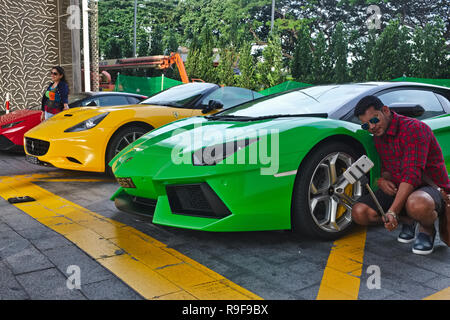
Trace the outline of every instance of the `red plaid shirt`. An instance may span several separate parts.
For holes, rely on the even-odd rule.
[[[374,137],[375,146],[381,158],[381,172],[389,172],[392,176],[392,181],[398,186],[402,181],[412,185],[416,188],[422,185],[422,172],[424,172],[439,186],[450,192],[450,180],[446,169],[442,151],[430,127],[419,120],[403,116],[391,111],[392,115],[392,120],[385,134],[380,137]]]

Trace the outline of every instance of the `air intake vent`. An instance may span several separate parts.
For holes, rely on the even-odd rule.
[[[80,164],[82,164],[80,161],[72,157],[67,157],[68,160],[75,163]]]
[[[232,214],[217,195],[207,183],[202,183],[200,184],[176,185],[166,187],[169,202],[171,209],[174,214],[180,214],[213,218],[222,218]]]
[[[47,141],[40,140],[31,138],[25,138],[25,143],[26,151],[30,154],[34,156],[41,156],[45,155],[48,151],[50,143]]]

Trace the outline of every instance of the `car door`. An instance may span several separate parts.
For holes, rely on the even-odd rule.
[[[411,88],[403,88],[405,89],[390,90],[386,92],[382,92],[378,96],[383,103],[389,107],[397,105],[415,105],[417,104],[423,107],[425,111],[422,115],[415,117],[418,119],[422,120],[430,126],[442,150],[447,169],[450,173],[450,118],[441,102],[448,103],[448,101],[444,96],[430,90]]]

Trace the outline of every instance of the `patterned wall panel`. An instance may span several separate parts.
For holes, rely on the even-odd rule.
[[[61,26],[58,22],[58,12],[59,0],[0,0],[0,99],[2,110],[4,108],[6,93],[9,92],[11,96],[11,108],[26,108],[31,106],[40,105],[41,97],[46,86],[50,81],[50,70],[52,66],[61,64],[60,51],[61,44],[59,39]],[[65,46],[70,48],[70,41],[66,41]]]

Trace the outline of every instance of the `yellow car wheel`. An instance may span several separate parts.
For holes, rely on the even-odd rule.
[[[115,132],[110,140],[106,151],[105,164],[105,173],[112,176],[113,175],[111,167],[108,164],[120,151],[143,135],[154,128],[135,125],[124,127]]]

